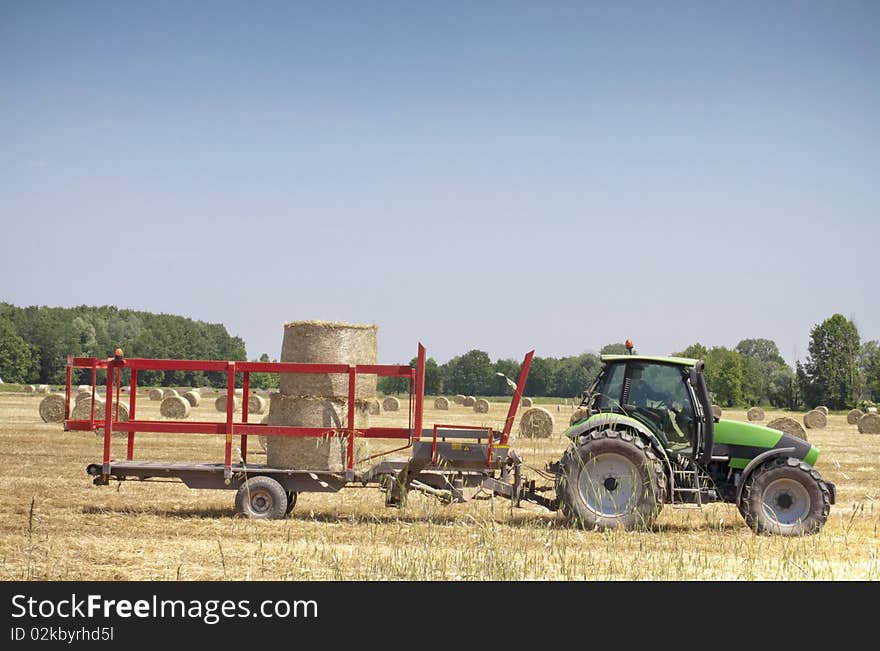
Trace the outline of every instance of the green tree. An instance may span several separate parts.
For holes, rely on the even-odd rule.
[[[508,378],[515,383],[518,381],[521,366],[520,362],[513,359],[498,359],[494,365],[494,370],[496,374],[494,395],[512,395],[514,391],[505,378]],[[504,377],[497,375],[499,373],[503,374]]]
[[[628,354],[628,351],[624,343],[610,343],[603,346],[600,350],[600,355],[619,355]],[[634,355],[637,351],[633,348]]]
[[[859,371],[860,338],[856,325],[840,314],[834,315],[812,328],[809,346],[809,355],[803,366],[806,388],[810,398],[817,404],[824,404],[833,409],[842,409],[854,406],[857,402],[860,394],[861,378]]]
[[[23,383],[27,381],[33,360],[31,348],[25,340],[19,336],[14,326],[8,319],[0,318],[0,379],[8,383]]]
[[[864,343],[861,348],[859,359],[859,366],[864,382],[865,392],[865,397],[870,400],[876,402],[880,401],[880,345],[877,341],[873,340]]]
[[[742,403],[743,365],[742,357],[736,352],[723,347],[713,347],[709,352],[705,370],[707,385],[716,403],[722,406],[732,407]]]
[[[776,365],[773,369],[768,379],[767,396],[768,401],[772,406],[793,409],[797,409],[797,394],[795,377],[795,373],[786,365]]]
[[[705,361],[709,355],[709,350],[703,345],[699,343],[696,343],[689,346],[682,351],[673,354],[673,356],[702,360]]]
[[[745,339],[740,341],[734,350],[744,357],[750,358],[765,362],[785,363],[779,352],[778,348],[775,342],[768,339],[757,338],[755,339]]]
[[[447,385],[446,390],[450,393],[470,395],[490,395],[494,393],[495,379],[494,368],[487,353],[475,349],[457,357],[452,358],[445,366],[445,381]]]
[[[526,382],[525,393],[530,396],[549,396],[556,384],[556,375],[557,363],[555,359],[549,358],[542,358],[537,356],[532,359],[529,375]]]

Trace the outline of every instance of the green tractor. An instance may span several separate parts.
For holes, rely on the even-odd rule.
[[[714,416],[701,360],[684,358],[629,355],[602,356],[604,367],[580,403],[587,413],[564,433],[572,443],[559,462],[551,465],[556,474],[556,493],[560,508],[572,522],[589,529],[651,527],[664,504],[680,507],[698,508],[709,502],[734,502],[753,531],[792,536],[816,533],[824,524],[835,501],[835,487],[813,468],[820,451],[805,440],[755,424],[719,419]]]

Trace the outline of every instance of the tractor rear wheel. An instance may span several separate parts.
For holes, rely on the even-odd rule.
[[[817,471],[800,459],[790,458],[776,458],[755,470],[745,489],[740,507],[747,524],[757,533],[769,533],[788,536],[808,535],[818,532],[826,521],[830,510],[830,492]]]
[[[650,528],[659,514],[666,495],[666,479],[662,464],[643,440],[629,432],[608,429],[601,431],[595,431],[581,437],[579,446],[571,449],[563,455],[561,462],[561,476],[558,482],[557,491],[563,513],[573,524],[588,529],[625,529]]]
[[[249,518],[256,519],[281,519],[285,517],[289,503],[288,495],[283,486],[273,478],[266,476],[255,476],[244,482],[237,491],[235,502],[236,512]]]

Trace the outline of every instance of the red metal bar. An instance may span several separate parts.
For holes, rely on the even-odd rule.
[[[116,422],[113,430],[120,432],[141,432],[225,435],[227,423],[212,421],[192,421],[188,422],[172,421],[145,421]],[[243,432],[249,435],[272,435],[302,437],[323,437],[328,435],[343,434],[346,430],[336,430],[324,427],[272,426],[255,423],[235,423],[235,429],[237,433]],[[359,437],[368,438],[407,439],[411,437],[411,430],[407,428],[376,427],[356,430]],[[88,420],[73,420],[68,422],[71,430],[89,430],[93,428]]]
[[[106,375],[106,393],[104,427],[104,457],[103,461],[105,470],[105,474],[109,471],[110,455],[110,445],[112,433],[112,425],[113,417],[112,404],[107,406],[106,401],[112,401],[113,393],[113,386],[115,378],[114,368],[108,368]],[[94,400],[92,406],[92,420],[94,420]]]
[[[115,388],[116,392],[115,411],[115,420],[119,421],[119,408],[121,385],[121,368],[117,367],[115,371],[116,375],[115,379],[116,381],[116,386]]]
[[[347,469],[352,470],[354,466],[354,454],[355,420],[356,409],[355,400],[355,392],[358,366],[350,366],[348,372],[348,407],[347,418],[348,437],[347,446]]]
[[[72,372],[72,359],[69,355],[67,358],[66,379],[65,402],[65,412],[64,419],[68,420],[70,416],[70,400],[71,394]]]
[[[91,401],[90,420],[94,422],[95,410],[96,384],[96,366],[93,362],[92,369],[92,388]]]
[[[524,390],[533,356],[535,351],[531,350],[525,355],[518,380],[517,387],[512,398],[500,441],[500,445],[507,445],[508,441],[521,400]]]
[[[243,406],[242,423],[248,423],[249,403],[249,372],[244,372],[243,377]],[[240,433],[242,463],[246,463],[247,449],[247,433]]]
[[[425,348],[420,341],[418,347],[417,364],[415,378],[415,406],[413,427],[417,438],[421,438],[423,418],[424,389],[425,369],[425,362],[426,352]]]
[[[130,375],[130,395],[129,420],[135,420],[136,418],[137,381],[137,369],[132,369]],[[127,460],[133,460],[134,443],[134,437],[135,433],[133,430],[128,432],[127,453]]]
[[[227,400],[226,425],[225,472],[228,476],[231,472],[231,457],[232,441],[234,430],[234,407],[235,389],[234,385],[235,369],[235,362],[227,362]]]

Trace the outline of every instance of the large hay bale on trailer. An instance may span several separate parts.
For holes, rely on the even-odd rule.
[[[827,423],[826,415],[820,410],[816,409],[817,410],[812,410],[804,415],[803,420],[804,424],[807,429],[823,429],[826,427]]]
[[[473,408],[475,413],[479,413],[484,414],[489,412],[490,408],[490,404],[486,399],[480,398],[475,401]]]
[[[774,429],[801,439],[807,442],[808,438],[806,432],[802,425],[795,419],[788,417],[779,417],[769,422],[766,426],[771,429]]]
[[[463,405],[464,402],[466,398],[467,397],[461,394],[458,394],[454,396],[453,401],[454,403],[459,405]]]
[[[190,404],[187,400],[180,396],[170,396],[163,399],[160,406],[160,413],[163,417],[175,419],[183,419],[189,417],[190,408]]]
[[[164,396],[164,391],[160,388],[151,388],[148,392],[148,396],[151,401],[159,401],[163,400]]]
[[[847,423],[851,425],[857,425],[860,419],[864,414],[860,409],[852,409],[847,415]]]
[[[466,396],[462,404],[463,406],[468,407],[472,407],[475,405],[476,399],[474,396]]]
[[[266,436],[267,465],[277,468],[290,468],[338,472],[344,470],[347,447],[347,435],[333,431],[348,428],[348,405],[346,400],[334,398],[288,396],[275,393],[270,396],[270,404],[267,424],[278,425],[325,428],[329,434],[324,437],[292,437]],[[355,428],[369,428],[369,416],[366,401],[355,401]],[[362,439],[356,442],[356,459],[366,445]]]
[[[377,333],[378,327],[374,324],[354,324],[339,322],[306,321],[285,322],[281,356],[281,362],[310,363],[317,364],[374,365],[378,363]],[[282,395],[292,396],[348,397],[348,374],[288,374],[280,374],[279,390]],[[356,399],[368,399],[376,396],[377,376],[372,374],[359,374],[356,380],[355,391]]]
[[[867,413],[861,417],[858,423],[858,429],[860,433],[867,434],[880,434],[880,415],[873,413]]]
[[[520,434],[525,438],[548,438],[553,434],[554,419],[550,411],[545,408],[539,407],[533,407],[527,409],[523,414],[520,420]]]
[[[529,408],[533,406],[533,401],[531,398],[527,397],[523,397],[521,400],[521,406],[525,408]]]
[[[26,385],[21,388],[23,392],[28,394],[32,394],[36,393],[37,389],[35,385]]]
[[[434,405],[435,409],[442,410],[448,410],[450,402],[447,398],[441,396],[434,399]]]
[[[587,409],[578,407],[572,414],[569,421],[569,426],[573,425],[577,422],[583,419],[587,416]]]
[[[385,398],[382,402],[382,410],[386,412],[395,412],[399,410],[401,404],[399,399],[393,396],[390,396]]]
[[[763,421],[765,417],[765,413],[763,409],[759,407],[751,407],[747,412],[747,419],[751,422]]]
[[[39,414],[43,421],[49,423],[61,422],[64,421],[66,398],[64,394],[56,393],[52,393],[42,399],[39,405]]]
[[[267,399],[255,394],[250,394],[248,398],[248,414],[262,414],[265,412],[267,405]]]
[[[817,406],[819,407],[815,407],[815,410],[822,412],[826,417],[828,416],[829,412],[828,408],[825,406]]]
[[[189,403],[190,407],[199,407],[201,400],[201,394],[196,390],[191,390],[184,393],[181,397],[185,399]]]
[[[227,394],[223,393],[216,398],[214,402],[215,410],[221,412],[227,412]],[[240,403],[237,397],[233,397],[233,411],[236,411],[238,408]]]

